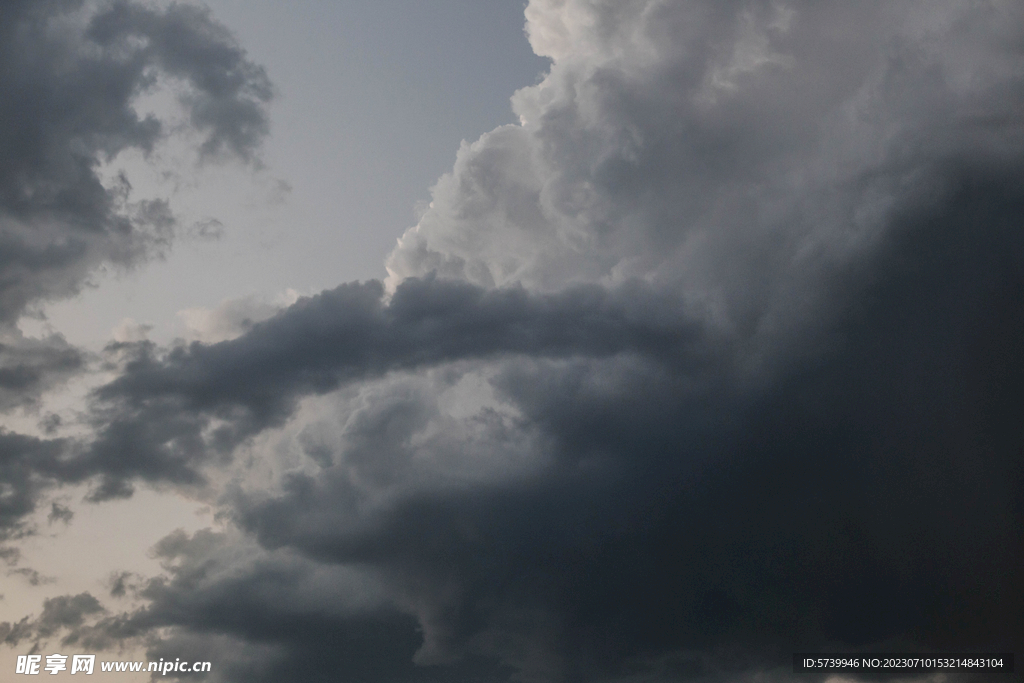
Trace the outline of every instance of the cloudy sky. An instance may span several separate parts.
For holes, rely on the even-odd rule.
[[[207,682],[695,683],[825,681],[790,671],[793,651],[1024,652],[1024,6],[1012,0],[772,1],[698,0],[358,0],[159,2],[140,0],[5,0],[0,6],[0,681],[13,680],[17,655],[98,653],[98,659],[211,661]],[[914,681],[981,681],[985,676],[919,675]],[[93,680],[148,681],[149,675],[95,673]]]

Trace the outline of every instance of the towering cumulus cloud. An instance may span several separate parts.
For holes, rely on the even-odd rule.
[[[0,6],[0,334],[0,411],[35,407],[42,393],[84,369],[87,355],[56,334],[41,339],[25,338],[17,327],[18,319],[43,303],[76,293],[89,274],[100,264],[136,264],[166,246],[173,237],[176,222],[166,200],[136,200],[123,173],[112,181],[103,179],[100,167],[128,149],[148,154],[165,135],[166,123],[155,115],[139,115],[138,100],[174,82],[190,120],[186,128],[200,137],[200,153],[205,157],[232,155],[250,161],[267,129],[265,104],[272,94],[267,76],[205,11],[179,4],[162,11],[126,2],[97,5],[74,0],[10,0]],[[64,446],[0,433],[0,479],[19,493],[0,502],[2,525],[32,508],[30,491],[59,473],[52,455]]]
[[[521,124],[501,127],[462,147],[419,223],[400,237],[383,283],[349,284],[303,300],[231,341],[164,348],[126,343],[120,375],[90,398],[95,439],[53,466],[100,478],[96,498],[126,495],[139,480],[213,490],[230,525],[225,530],[168,536],[156,549],[168,573],[135,586],[145,606],[125,614],[95,612],[73,623],[74,637],[102,645],[161,632],[149,655],[221,661],[215,681],[609,681],[628,682],[790,680],[793,651],[1024,651],[1024,471],[1021,429],[1024,373],[1024,4],[1003,1],[755,2],[668,0],[531,0],[525,29],[536,52],[553,60],[545,79],[512,97]],[[96,23],[95,36],[121,23]]]

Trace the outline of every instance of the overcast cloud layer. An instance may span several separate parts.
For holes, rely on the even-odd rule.
[[[94,502],[129,496],[143,482],[216,501],[226,529],[169,535],[153,549],[166,568],[162,577],[120,576],[111,597],[133,594],[143,606],[123,613],[91,594],[52,597],[40,615],[0,627],[8,643],[61,641],[98,649],[145,642],[151,658],[209,659],[215,681],[787,681],[792,651],[1024,651],[1024,470],[1021,433],[1024,371],[1024,8],[1012,2],[690,2],[682,0],[531,0],[525,30],[536,52],[553,60],[546,78],[511,98],[521,120],[463,146],[419,223],[401,237],[381,282],[351,283],[308,297],[229,340],[159,348],[146,341],[111,344],[105,360],[115,378],[88,396],[86,437],[71,440],[0,433],[0,475],[13,493],[0,498],[0,523],[14,537],[50,485],[89,481]],[[20,60],[0,76],[0,87],[19,94],[20,77],[62,94],[67,62],[119,84],[109,103],[83,88],[81,101],[12,125],[57,117],[42,139],[13,145],[3,175],[3,315],[12,322],[34,301],[70,293],[97,262],[136,260],[161,241],[159,207],[119,201],[92,173],[98,156],[155,143],[160,122],[133,118],[130,102],[154,67],[189,83],[192,124],[205,136],[200,152],[252,158],[265,127],[266,77],[207,15],[178,5],[162,13],[123,3],[57,32],[62,4],[11,4],[2,49]],[[21,369],[0,375],[0,406],[27,403],[85,362],[79,352],[55,338],[0,347],[0,361]],[[22,34],[55,41],[36,56],[17,47]]]

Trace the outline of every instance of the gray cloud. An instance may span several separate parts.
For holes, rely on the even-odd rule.
[[[62,522],[66,525],[70,523],[74,516],[74,512],[66,506],[56,502],[51,503],[51,511],[47,518],[48,523],[52,524],[58,521]]]
[[[190,108],[192,125],[207,136],[199,148],[205,156],[214,156],[229,152],[250,162],[269,128],[264,104],[272,98],[272,86],[263,68],[249,61],[228,30],[212,19],[208,9],[182,4],[171,5],[165,12],[159,12],[144,6],[120,0],[92,19],[87,34],[89,38],[108,50],[126,50],[133,60],[143,65],[154,64],[171,76],[187,81],[192,89],[182,98]],[[145,42],[140,48],[133,39]]]
[[[108,474],[99,499],[129,492],[123,479],[135,477],[192,484],[202,481],[201,468],[214,454],[228,455],[240,442],[269,427],[279,425],[294,411],[298,397],[332,391],[345,382],[459,359],[492,357],[501,354],[533,354],[541,356],[644,354],[693,367],[698,361],[711,362],[713,354],[705,349],[693,356],[697,332],[679,301],[636,282],[611,293],[596,287],[583,287],[552,295],[533,295],[522,289],[484,290],[471,284],[430,279],[405,281],[387,303],[380,282],[348,284],[302,301],[236,339],[211,345],[194,343],[160,354],[148,343],[110,347],[130,354],[120,377],[94,392],[98,437],[89,449],[68,468]],[[216,419],[218,428],[207,429]]]
[[[56,583],[56,578],[43,575],[35,569],[27,568],[10,569],[7,573],[7,576],[22,576],[31,586],[38,586],[42,584]]]
[[[91,269],[101,262],[131,263],[168,241],[174,221],[162,199],[132,203],[127,180],[106,188],[97,173],[98,161],[110,159],[128,148],[149,153],[164,133],[162,121],[152,115],[141,118],[134,105],[137,97],[154,89],[162,77],[182,81],[193,128],[206,136],[200,147],[206,156],[230,153],[250,161],[267,128],[265,105],[272,93],[263,69],[250,62],[225,29],[210,18],[208,12],[184,4],[161,11],[121,1],[90,12],[89,5],[71,0],[64,2],[8,2],[0,13],[0,54],[6,66],[0,78],[0,149],[4,150],[0,176],[0,322],[12,324],[31,302],[73,294]]]
[[[23,640],[35,640],[33,651],[37,651],[40,645],[63,632],[62,645],[77,643],[81,630],[90,628],[88,622],[95,616],[106,611],[95,597],[86,592],[74,596],[68,595],[58,596],[44,600],[42,613],[36,620],[28,616],[16,623],[0,622],[0,641],[15,647]]]
[[[166,134],[166,122],[153,115],[139,115],[136,100],[175,80],[190,118],[189,129],[202,135],[201,158],[233,156],[255,164],[257,148],[267,131],[266,105],[273,93],[264,69],[252,63],[225,28],[213,20],[206,10],[176,3],[162,10],[127,2],[96,4],[73,0],[37,2],[15,0],[0,7],[0,163],[0,412],[38,409],[42,395],[87,369],[89,356],[56,333],[42,339],[26,338],[15,325],[23,314],[39,315],[39,305],[77,292],[91,272],[102,263],[133,265],[168,246],[177,225],[166,199],[133,200],[130,183],[123,173],[105,185],[99,167],[127,149],[149,154]],[[54,485],[92,476],[90,471],[65,467],[58,456],[71,446],[66,440],[43,441],[0,431],[0,536],[23,533],[22,518],[34,510],[40,495]],[[51,434],[60,423],[49,418],[43,428]]]
[[[42,613],[37,623],[38,634],[42,637],[47,637],[63,628],[74,628],[82,625],[86,618],[91,615],[102,612],[103,608],[95,597],[88,593],[82,593],[74,596],[61,596],[45,600]]]
[[[61,470],[59,463],[60,457],[66,452],[67,442],[60,440],[44,440],[0,430],[0,480],[4,487],[4,494],[0,499],[0,538],[15,537],[27,531],[24,525],[24,518],[33,511],[42,495],[53,486]]]
[[[43,339],[26,338],[16,330],[0,337],[0,412],[6,412],[16,408],[36,408],[43,392],[56,386],[82,371],[86,367],[87,354],[70,344],[61,336],[55,334]]]

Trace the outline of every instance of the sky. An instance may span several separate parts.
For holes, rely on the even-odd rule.
[[[99,661],[210,661],[210,673],[157,675],[154,679],[253,682],[695,683],[890,680],[937,683],[1012,680],[1012,675],[965,672],[867,676],[793,673],[793,652],[1024,652],[1024,231],[1024,6],[1008,0],[783,1],[589,0],[362,2],[7,0],[0,11],[0,682],[14,679],[19,654],[96,654]],[[150,681],[150,674],[97,674],[95,680]]]

